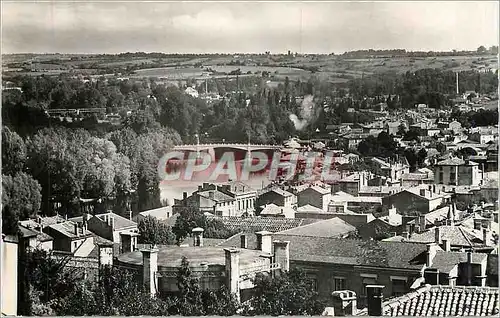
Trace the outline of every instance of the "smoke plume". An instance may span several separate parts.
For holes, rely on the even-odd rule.
[[[302,118],[303,119],[299,119],[297,115],[293,114],[289,114],[289,119],[294,123],[295,129],[299,131],[303,129],[310,123],[313,118],[315,105],[313,101],[313,96],[311,95],[306,95],[301,104],[301,107],[300,114]]]

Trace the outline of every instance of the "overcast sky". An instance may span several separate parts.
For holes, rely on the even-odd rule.
[[[126,2],[74,3],[58,1],[39,3],[2,2],[2,53],[36,52],[41,53],[110,53],[142,51],[146,52],[191,53],[236,52],[265,52],[280,53],[288,50],[305,53],[342,53],[349,50],[366,49],[404,48],[410,50],[430,50],[475,49],[481,45],[498,45],[499,11],[498,1],[454,2],[449,1],[435,2],[349,2],[307,3],[301,2],[247,3],[204,3],[200,2],[182,3],[149,2],[137,3]]]

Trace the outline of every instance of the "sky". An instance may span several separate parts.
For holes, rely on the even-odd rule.
[[[483,45],[487,47],[499,44],[499,1],[381,2],[166,2],[124,2],[114,1],[100,2],[50,1],[44,2],[8,1],[2,2],[2,53],[109,53],[132,52],[198,53],[262,53],[266,51],[273,53],[284,53],[288,51],[303,53],[341,53],[352,50],[369,49],[400,49],[429,51],[474,50]]]

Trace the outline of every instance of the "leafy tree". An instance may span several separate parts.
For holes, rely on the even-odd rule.
[[[41,201],[41,185],[29,175],[23,172],[17,172],[14,176],[2,175],[2,219],[5,223],[2,227],[2,233],[9,234],[13,234],[17,233],[17,221],[26,219],[30,217],[34,217],[40,209]]]
[[[283,273],[279,276],[274,278],[260,274],[257,275],[254,281],[255,287],[255,296],[249,302],[248,306],[244,312],[248,315],[270,315],[274,316],[283,315],[320,315],[325,307],[325,303],[319,299],[318,293],[313,290],[309,280],[304,272],[300,270],[292,270],[287,273]]]
[[[140,220],[138,227],[140,235],[139,238],[140,243],[147,244],[154,244],[169,245],[175,243],[175,235],[170,227],[161,222],[157,219],[151,216],[147,216],[147,217]]]
[[[4,174],[8,175],[12,175],[19,171],[23,169],[26,159],[26,147],[24,141],[16,132],[11,130],[7,127],[3,127],[2,132],[2,170]]]

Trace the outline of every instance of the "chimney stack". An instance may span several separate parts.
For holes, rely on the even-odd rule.
[[[477,230],[481,230],[482,228],[482,220],[477,218],[474,218],[473,223],[474,221],[474,229]]]
[[[442,243],[442,240],[440,228],[441,227],[437,226],[435,228],[435,243],[439,245],[443,244]]]
[[[239,290],[240,268],[240,258],[239,251],[235,249],[230,248],[228,249],[224,249],[225,253],[225,267],[226,281],[227,287],[232,294],[235,294],[239,302],[239,297],[240,295]]]
[[[348,290],[343,291],[334,291],[332,294],[332,299],[334,311],[334,316],[355,316],[357,312],[357,298],[355,292]]]
[[[245,234],[242,234],[240,237],[241,242],[240,246],[242,249],[246,249],[248,248],[248,244],[247,237]]]
[[[186,200],[187,198],[187,192],[183,192],[183,200]]]
[[[467,253],[466,273],[467,281],[466,286],[471,286],[472,284],[472,253],[473,252],[469,251]]]
[[[193,242],[193,246],[196,247],[203,247],[203,235],[204,229],[199,227],[192,229]]]
[[[385,287],[382,285],[367,285],[366,287],[367,291],[368,313],[369,316],[383,316],[383,312],[382,308],[383,304],[383,294],[382,289]]]
[[[109,225],[113,230],[114,228],[114,217],[110,215],[108,219],[109,219]]]
[[[141,250],[143,257],[143,283],[150,295],[152,296],[156,295],[157,278],[156,276],[158,269],[158,249],[154,247],[150,249],[145,249]]]
[[[290,259],[289,254],[289,241],[281,241],[277,240],[273,242],[274,248],[274,254],[275,262],[279,264],[282,271],[288,272],[290,268],[289,259]]]
[[[492,236],[490,230],[486,228],[483,228],[482,230],[483,244],[486,246],[491,246],[492,244]]]
[[[420,189],[420,196],[426,197],[425,196],[426,191],[425,193],[426,190],[424,189]]]
[[[272,254],[272,236],[271,238],[272,233],[267,231],[261,231],[255,233],[257,237],[257,249],[263,251],[261,252]]]
[[[427,254],[426,263],[426,267],[431,267],[432,265],[433,260],[438,250],[440,250],[439,246],[437,244],[433,243],[429,244],[427,244]]]
[[[80,236],[78,225],[77,223],[74,223],[74,232],[76,236]]]
[[[451,251],[451,244],[449,240],[443,239],[442,242],[442,247],[444,251],[449,252]]]

